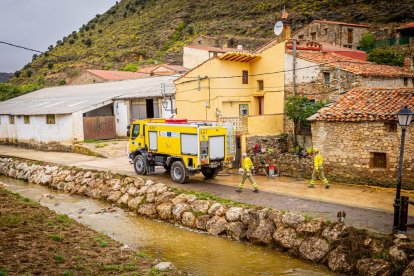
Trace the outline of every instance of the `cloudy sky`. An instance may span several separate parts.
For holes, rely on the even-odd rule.
[[[0,0],[0,40],[38,50],[45,51],[49,45],[55,45],[56,42],[73,31],[78,30],[81,25],[86,23],[97,14],[102,14],[115,4],[116,0]],[[0,44],[0,72],[13,72],[21,68],[30,61],[34,53],[24,50]]]

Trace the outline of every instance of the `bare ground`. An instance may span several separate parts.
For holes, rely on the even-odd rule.
[[[94,231],[64,215],[58,214],[28,199],[0,188],[0,275],[101,275],[180,275],[179,271],[171,271],[161,273],[150,268],[157,263],[142,254],[128,249],[123,249],[121,244],[104,235]]]

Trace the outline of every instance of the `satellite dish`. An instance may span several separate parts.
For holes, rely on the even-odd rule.
[[[275,24],[274,29],[274,33],[277,35],[275,36],[279,36],[282,33],[283,29],[283,23],[282,21],[279,21]]]

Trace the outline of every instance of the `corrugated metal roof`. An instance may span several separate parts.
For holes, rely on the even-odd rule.
[[[0,103],[0,114],[17,115],[33,115],[56,114],[68,114],[87,109],[110,102],[114,99],[135,98],[161,97],[161,83],[165,83],[165,89],[168,95],[174,94],[175,89],[172,81],[179,76],[164,76],[122,81],[82,85],[52,87],[43,89],[30,93]]]

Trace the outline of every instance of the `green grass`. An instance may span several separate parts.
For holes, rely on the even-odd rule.
[[[103,148],[108,146],[108,144],[104,143],[99,144],[95,145],[95,148]]]
[[[100,237],[96,237],[95,240],[97,242],[99,246],[103,248],[108,247],[109,243],[109,242],[104,239]]]
[[[6,276],[7,274],[7,270],[4,268],[0,268],[0,276]]]
[[[138,257],[142,258],[146,258],[147,257],[145,253],[141,252],[137,252],[136,255]]]
[[[64,261],[64,257],[59,255],[58,255],[54,257],[55,261],[59,263],[65,262]]]
[[[30,202],[30,199],[25,197],[24,199],[23,197],[23,201],[26,202]]]
[[[76,275],[71,271],[64,271],[62,275],[65,276],[71,276]]]
[[[63,224],[68,225],[71,223],[71,219],[66,215],[64,214],[60,214],[56,216],[56,221]]]
[[[153,267],[152,267],[149,273],[150,276],[154,276],[159,274],[160,272],[157,268]]]
[[[105,264],[103,268],[104,270],[109,271],[116,271],[121,272],[126,271],[137,270],[137,266],[135,264],[131,263],[127,264]]]
[[[47,238],[49,238],[54,241],[62,241],[63,238],[59,235],[57,234],[51,234],[47,236],[49,237]]]

